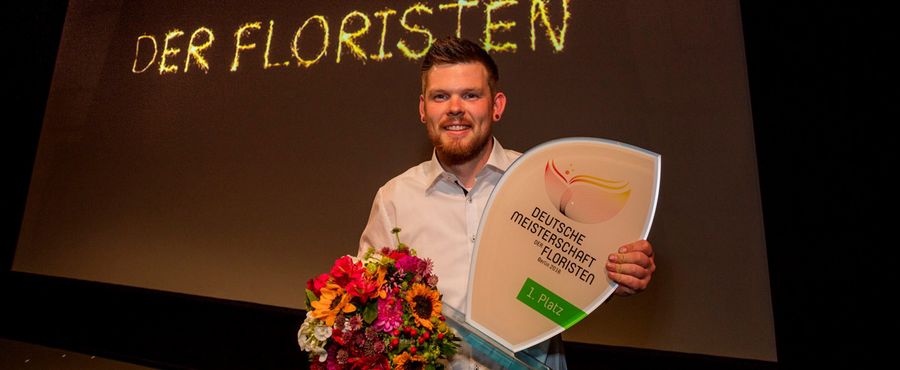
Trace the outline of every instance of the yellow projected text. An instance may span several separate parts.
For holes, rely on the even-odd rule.
[[[534,52],[540,43],[556,53],[564,51],[568,27],[572,20],[571,6],[572,0],[439,0],[430,5],[427,1],[402,0],[388,3],[399,8],[385,8],[371,13],[351,9],[338,18],[319,14],[308,16],[297,29],[288,24],[287,31],[281,22],[277,28],[274,19],[269,19],[266,33],[262,34],[263,21],[238,22],[232,40],[223,43],[217,40],[212,29],[205,26],[195,27],[189,38],[181,29],[171,28],[160,36],[144,32],[136,37],[131,73],[143,74],[155,65],[160,75],[183,74],[199,69],[206,74],[225,64],[231,73],[247,67],[240,61],[247,57],[256,62],[248,64],[266,70],[295,66],[307,69],[321,62],[333,47],[334,62],[338,64],[349,55],[363,65],[368,61],[383,62],[393,59],[395,50],[409,60],[418,60],[427,53],[435,39],[434,30],[446,30],[452,27],[457,37],[464,37],[463,16],[483,20],[483,27],[467,32],[480,34],[479,40],[483,48],[490,53],[516,53],[519,47],[515,41],[524,42],[527,37]],[[332,27],[339,18],[336,39],[332,40]],[[528,26],[528,34],[520,25],[526,22]],[[230,63],[226,65],[221,59],[230,57]],[[473,11],[483,6],[483,12]],[[256,47],[264,41],[265,47]]]

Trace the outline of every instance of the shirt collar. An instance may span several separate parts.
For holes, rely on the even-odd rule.
[[[493,142],[493,146],[487,163],[480,173],[486,170],[492,170],[502,174],[507,170],[512,163],[509,157],[505,154],[505,150],[496,138],[492,138]],[[429,186],[425,189],[428,191],[433,188],[436,183],[444,176],[453,176],[450,173],[445,171],[436,156],[436,152],[433,151],[431,159],[425,167],[425,178]]]
[[[513,162],[507,154],[505,150],[496,138],[493,138],[493,148],[490,156],[486,166],[492,167],[496,170],[502,174],[506,172],[506,171]]]

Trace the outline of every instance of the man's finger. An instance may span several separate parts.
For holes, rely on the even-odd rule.
[[[614,272],[620,274],[627,275],[635,277],[639,279],[644,279],[650,276],[651,272],[647,268],[634,264],[620,264],[608,262],[606,264],[606,269],[610,272]]]
[[[630,252],[628,253],[617,253],[609,255],[609,262],[621,264],[635,264],[645,268],[648,268],[652,264],[651,260],[648,256],[643,253],[639,252]]]
[[[644,240],[639,240],[634,242],[630,243],[624,245],[619,248],[618,252],[622,254],[632,252],[640,252],[644,254],[649,257],[653,257],[653,250],[652,246],[648,241]]]
[[[644,279],[639,279],[629,275],[612,272],[608,272],[608,277],[615,282],[619,284],[619,288],[628,288],[626,289],[622,289],[624,293],[628,291],[632,294],[645,290],[649,282],[650,278]],[[619,290],[617,287],[617,293]]]

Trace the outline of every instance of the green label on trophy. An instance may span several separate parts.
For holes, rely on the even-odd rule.
[[[613,141],[591,138],[571,138],[552,141],[538,146],[527,152],[508,169],[490,197],[479,227],[470,276],[466,316],[467,322],[512,351],[518,351],[539,343],[569,328],[598,307],[615,291],[616,284],[607,278],[605,263],[608,255],[627,243],[646,238],[650,229],[658,196],[660,172],[660,156],[643,149]]]
[[[517,296],[517,299],[556,323],[566,329],[573,325],[586,316],[586,313],[551,291],[533,280],[528,278]]]

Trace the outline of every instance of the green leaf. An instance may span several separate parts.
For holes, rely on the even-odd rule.
[[[306,301],[307,310],[311,310],[312,308],[310,304],[312,302],[314,302],[318,300],[318,298],[310,289],[306,289],[306,293],[307,303]]]
[[[451,342],[447,343],[443,343],[441,347],[441,353],[448,356],[448,357],[452,357],[457,351],[459,346],[455,343]]]
[[[370,304],[366,305],[363,314],[363,320],[368,324],[370,324],[377,318],[378,314],[377,305],[374,300]]]

